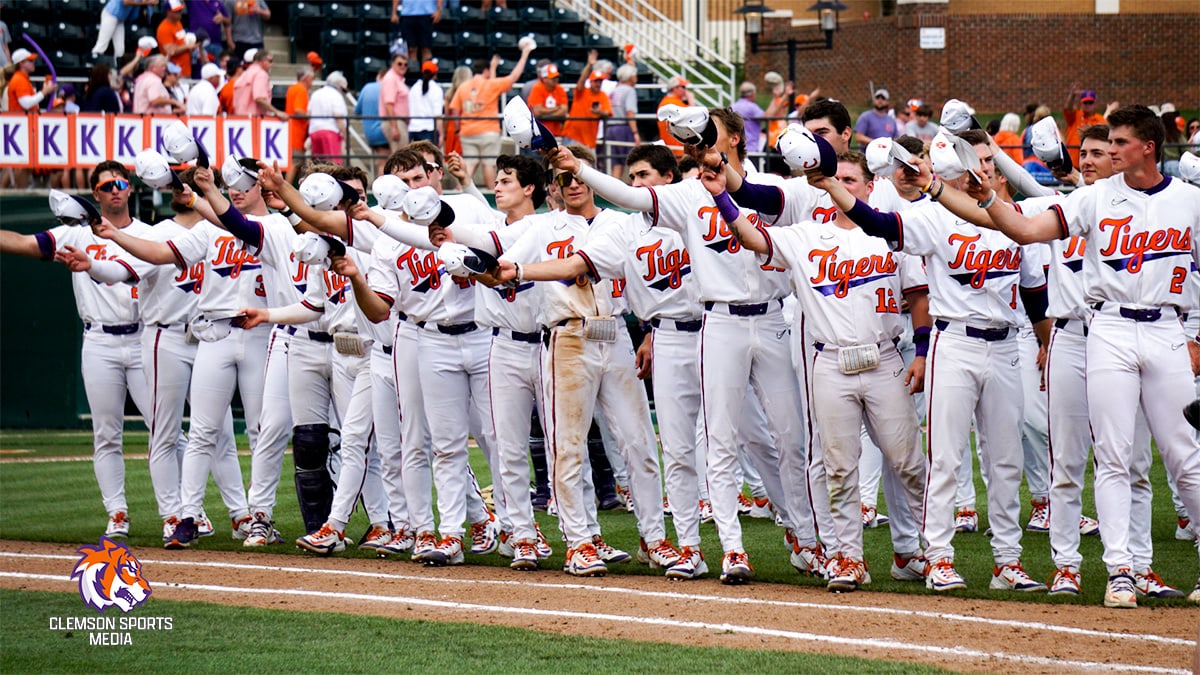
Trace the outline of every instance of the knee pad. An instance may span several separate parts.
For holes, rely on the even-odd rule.
[[[298,425],[293,430],[293,448],[294,462],[297,473],[306,471],[325,470],[326,464],[330,451],[330,429],[328,424]]]

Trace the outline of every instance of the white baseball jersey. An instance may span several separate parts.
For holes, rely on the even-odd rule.
[[[806,318],[805,331],[814,342],[843,346],[882,342],[901,336],[906,325],[899,310],[903,293],[925,289],[926,276],[919,258],[890,250],[885,240],[867,235],[861,228],[845,229],[833,223],[803,223],[796,227],[763,229],[769,248],[767,254],[759,256],[767,263],[790,268],[797,296]]]
[[[441,196],[442,200],[452,208],[455,214],[455,223],[492,223],[501,222],[505,217],[504,213],[491,208],[487,204],[471,194],[460,193],[458,194],[445,194]]]
[[[95,280],[84,272],[70,275],[79,318],[86,324],[113,325],[133,324],[141,321],[136,287],[132,288],[125,284],[105,284]],[[126,261],[132,257],[114,242],[94,236],[90,227],[61,225],[34,235],[44,249],[48,248],[56,251],[66,246],[71,246],[85,253],[95,260],[107,260],[112,259],[128,268],[135,284],[139,274]],[[150,229],[148,225],[135,219],[121,231],[134,236],[144,237]]]
[[[1085,298],[1088,303],[1113,302],[1123,306],[1149,308],[1174,307],[1184,313],[1197,306],[1197,298],[1184,292],[1188,274],[1200,263],[1200,191],[1166,175],[1160,186],[1148,191],[1135,190],[1126,184],[1122,173],[1074,191],[1058,206],[1053,207],[1059,217],[1063,237],[1079,234],[1088,240],[1084,253]]]
[[[1065,239],[1054,240],[1046,244],[1047,280],[1048,305],[1046,315],[1056,319],[1076,319],[1085,321],[1090,317],[1091,311],[1084,299],[1083,262],[1086,239],[1081,236],[1072,236]],[[1023,200],[1017,204],[1018,210],[1026,216],[1032,216],[1064,201],[1066,195],[1048,195]]]
[[[475,319],[479,325],[503,328],[524,333],[534,333],[539,329],[538,315],[541,299],[541,284],[527,281],[512,288],[500,287],[490,288],[482,284],[476,284]],[[552,216],[548,213],[531,215],[506,225],[506,217],[502,214],[490,224],[489,234],[495,248],[495,253],[499,255],[516,242],[535,222]],[[456,228],[474,227],[456,217]]]
[[[245,307],[267,307],[267,302],[263,266],[259,258],[248,252],[234,235],[204,220],[190,229],[166,242],[175,254],[177,268],[188,269],[199,263],[205,266],[198,305],[199,312],[227,314]]]
[[[691,260],[679,233],[661,226],[650,226],[648,214],[630,213],[625,216],[625,222],[607,226],[578,249],[592,264],[601,277],[609,279],[624,278],[624,295],[635,316],[644,321],[660,318],[695,320],[700,318],[702,308],[699,297],[699,285],[692,273]]]
[[[900,224],[897,250],[926,257],[930,294],[930,312],[934,317],[961,321],[978,328],[999,328],[1020,326],[1018,288],[1038,289],[1045,285],[1044,272],[1036,260],[1027,260],[1020,246],[998,231],[981,229],[958,217],[936,203],[931,202],[894,214]]]
[[[760,174],[755,176],[754,182],[776,186],[780,191],[782,202],[782,211],[776,216],[762,216],[763,222],[772,225],[789,225],[806,221],[829,222],[837,218],[837,209],[827,192],[812,187],[804,176],[787,178],[773,174]]]
[[[465,323],[474,320],[474,299],[473,280],[449,276],[435,251],[429,251],[398,244],[395,255],[387,259],[373,262],[369,273],[372,290],[414,321],[432,321],[441,324]]]
[[[888,177],[876,177],[873,182],[873,188],[868,201],[870,206],[878,211],[885,212],[893,212],[905,210],[913,203],[900,196],[893,182]]]
[[[138,291],[143,321],[147,326],[160,325],[176,325],[188,322],[198,312],[198,302],[204,286],[205,261],[200,260],[186,266],[164,265],[151,265],[131,257],[130,263],[139,271]],[[167,242],[185,235],[191,228],[184,227],[171,218],[160,222],[149,229],[145,236],[149,241]],[[211,226],[207,221],[201,221],[192,227]]]
[[[625,214],[603,208],[590,222],[585,218],[560,211],[548,212],[545,218],[538,218],[528,229],[503,255],[504,259],[527,263],[566,258],[577,252],[606,226],[623,227]],[[624,279],[592,283],[600,277],[592,261],[584,254],[584,258],[590,269],[590,275],[583,275],[573,280],[543,283],[539,322],[545,326],[553,326],[565,319],[600,316],[616,316],[625,313],[626,307],[622,294]]]
[[[256,216],[246,215],[247,219],[258,223],[261,229],[260,246],[253,246],[247,243],[246,248],[261,260],[265,268],[265,278],[270,307],[285,307],[300,301],[307,289],[307,270],[304,264],[296,260],[292,251],[296,231],[283,215],[277,214],[270,214],[265,216]]]

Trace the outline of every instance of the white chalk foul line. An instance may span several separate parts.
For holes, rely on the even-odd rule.
[[[196,562],[173,559],[153,559],[140,557],[141,562],[150,564],[240,570],[251,570],[345,576],[372,579],[415,581],[434,584],[515,586],[562,590],[580,590],[599,593],[611,593],[641,597],[803,609],[828,610],[908,617],[936,619],[1075,635],[1194,647],[1196,641],[1151,634],[1139,634],[1115,633],[1039,622],[999,619],[951,613],[881,607],[871,607],[705,595],[663,591],[650,591],[608,586],[596,586],[587,584],[445,578],[387,573],[224,562]],[[0,551],[0,557],[77,560],[77,556],[52,554],[37,554]]]
[[[1068,660],[976,650],[959,646],[949,647],[916,644],[882,639],[861,639],[724,623],[717,624],[668,618],[631,616],[453,602],[408,597],[386,596],[316,590],[233,587],[204,584],[162,582],[169,588],[249,595],[294,596],[422,606],[441,609],[546,617],[567,618],[582,621],[611,621],[627,625],[636,624],[772,637],[799,641],[888,650],[895,650],[963,658],[994,659],[1029,665],[1078,668],[1089,670],[1110,670],[1126,672],[1162,673],[1186,675],[1188,670],[1128,664],[1118,664]],[[70,578],[56,575],[31,574],[0,571],[0,577],[44,580],[75,584]]]

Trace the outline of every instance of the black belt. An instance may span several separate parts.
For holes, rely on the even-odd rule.
[[[129,335],[138,332],[142,327],[140,323],[112,325],[99,325],[88,323],[84,323],[85,330],[90,330],[94,327],[98,327],[104,333],[112,335]]]
[[[1004,328],[982,329],[966,325],[964,331],[967,336],[972,338],[981,339],[985,341],[998,341],[1006,339],[1009,335],[1010,328]],[[949,322],[944,320],[937,320],[934,325],[941,331],[946,330],[949,326]]]
[[[477,324],[473,322],[467,322],[456,324],[434,324],[439,332],[448,335],[454,336],[461,335],[478,330]],[[425,328],[428,322],[418,322],[418,327]]]
[[[185,328],[184,324],[169,324],[157,323],[153,325],[158,329],[169,330],[179,328]]]
[[[1120,316],[1138,322],[1156,322],[1162,318],[1162,308],[1148,309],[1140,309],[1121,306],[1119,309]],[[1093,310],[1100,311],[1106,303],[1100,302],[1093,305]],[[1179,315],[1179,311],[1176,307],[1176,314]]]
[[[772,303],[768,302],[752,304],[741,304],[723,303],[727,308],[729,314],[735,316],[761,316],[767,313]],[[711,311],[717,303],[709,301],[704,303],[705,311]],[[781,308],[783,301],[779,301]]]
[[[1069,324],[1071,320],[1069,319],[1062,318],[1055,320],[1054,325],[1056,329],[1062,330],[1066,328]],[[1089,331],[1087,323],[1081,321],[1084,336],[1087,336]]]
[[[406,313],[402,312],[397,312],[397,318],[401,321],[406,321],[408,320],[408,316]]]
[[[382,345],[382,350],[385,355],[393,355],[393,346],[387,345]]]
[[[308,330],[307,333],[308,338],[312,341],[321,343],[332,344],[334,340],[332,334],[324,332]]]
[[[818,342],[813,343],[814,348],[818,351],[823,351],[828,345],[824,343]],[[900,337],[895,337],[891,339],[892,346],[898,346],[900,341]],[[882,346],[887,342],[876,343]],[[859,346],[858,344],[853,346]]]
[[[667,319],[651,319],[651,325],[655,328],[659,328],[664,322],[674,326],[677,331],[686,332],[699,332],[703,325],[703,321],[699,319],[687,321]]]
[[[295,335],[297,331],[296,325],[289,325],[277,324],[276,328],[280,329],[287,333],[290,336]]]
[[[542,341],[542,336],[540,332],[527,333],[523,332],[508,330],[506,329],[512,340],[532,344],[537,344]],[[495,336],[501,335],[501,329],[497,327],[493,328],[492,335]]]

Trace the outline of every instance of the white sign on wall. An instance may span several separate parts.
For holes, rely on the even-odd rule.
[[[923,27],[919,29],[919,45],[921,49],[931,50],[938,49],[945,49],[946,45],[946,36],[944,27]]]

